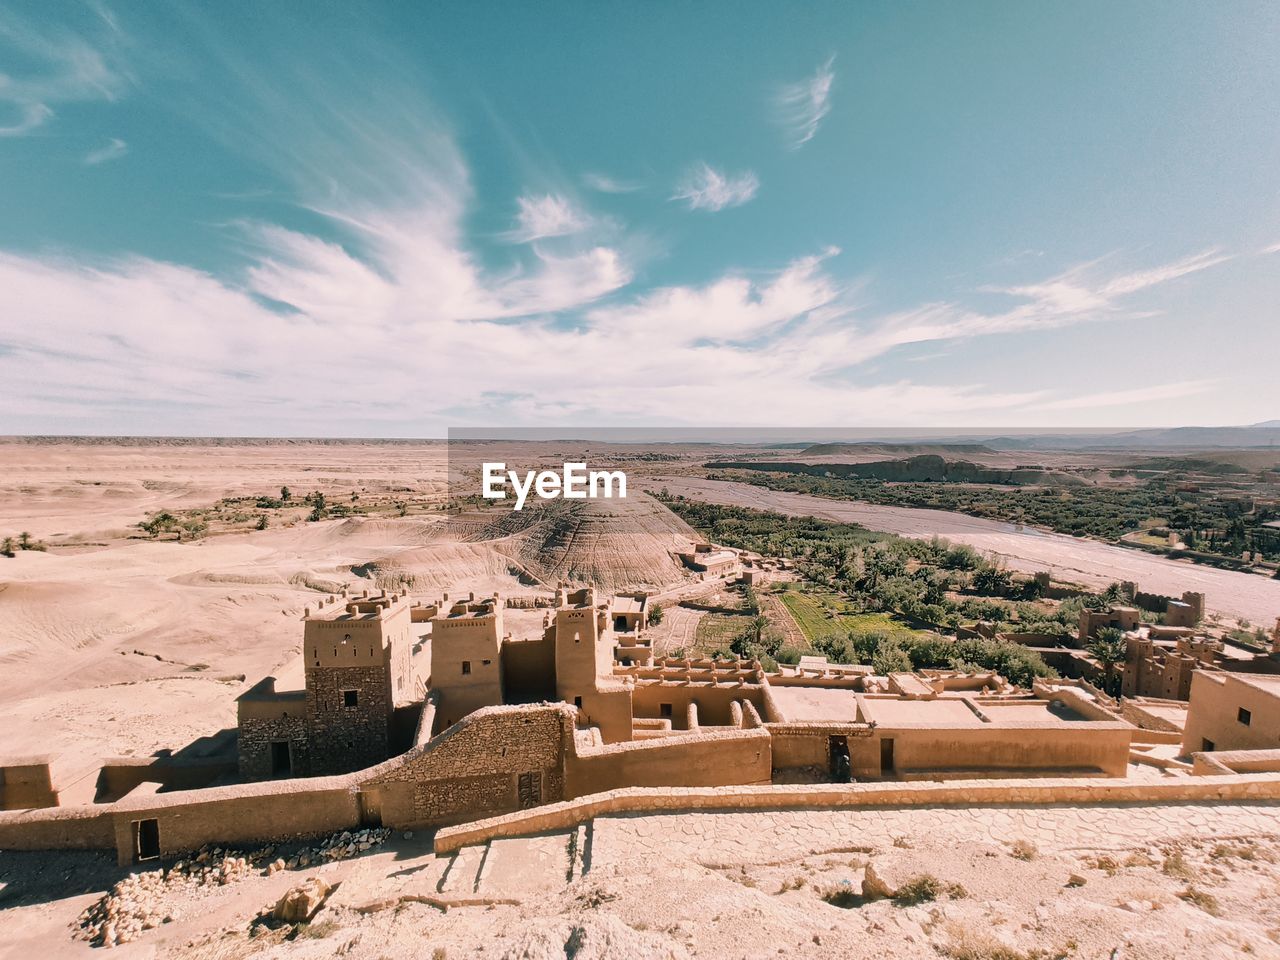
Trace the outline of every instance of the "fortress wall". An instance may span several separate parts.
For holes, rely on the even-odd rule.
[[[563,759],[572,731],[573,709],[563,704],[519,707],[489,707],[476,712],[426,744],[359,775],[367,808],[377,808],[385,826],[402,828],[454,823],[480,814],[511,811],[538,803],[559,801],[564,796]]]
[[[711,730],[704,727],[699,732],[650,740],[621,743],[575,751],[565,759],[565,796],[575,797],[625,786],[671,786],[675,785],[714,786],[750,783],[768,783],[772,767],[770,738],[766,730]]]
[[[355,788],[348,776],[244,785],[125,799],[114,805],[114,842],[122,865],[133,861],[132,823],[148,819],[157,820],[161,854],[167,856],[194,850],[205,844],[254,844],[272,840],[287,840],[327,834],[356,827],[361,823]]]
[[[72,807],[57,807],[0,813],[0,850],[93,849],[110,849],[115,845],[112,807],[83,805]]]
[[[1135,783],[1101,779],[1043,779],[1031,783],[1019,780],[777,786],[746,786],[710,788],[628,788],[592,795],[532,810],[440,830],[435,839],[435,851],[439,855],[495,838],[569,829],[598,816],[755,809],[825,809],[858,807],[1008,804],[1159,804],[1183,802],[1280,802],[1280,774],[1262,774],[1254,776],[1211,776]]]

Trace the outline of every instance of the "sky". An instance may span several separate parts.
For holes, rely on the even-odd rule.
[[[458,426],[652,425],[1082,427],[1244,424],[1280,417],[1280,5],[1270,2],[779,2],[375,3],[0,0],[0,434],[431,437]]]

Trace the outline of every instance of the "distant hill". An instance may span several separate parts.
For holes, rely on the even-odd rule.
[[[1268,421],[1250,426],[1220,427],[1187,427],[1147,429],[1104,434],[1053,434],[993,437],[984,441],[990,446],[1000,450],[1100,450],[1194,448],[1255,448],[1280,447],[1280,421]]]
[[[801,451],[801,455],[813,457],[822,456],[826,457],[849,453],[863,454],[870,453],[924,455],[934,455],[941,456],[961,454],[996,454],[996,450],[982,444],[974,443],[894,443],[867,441],[818,444],[806,447]]]

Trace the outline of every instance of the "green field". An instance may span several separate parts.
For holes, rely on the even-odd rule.
[[[702,617],[697,624],[694,641],[698,652],[704,654],[728,650],[732,641],[746,631],[750,625],[752,617],[746,614],[738,616],[714,613],[709,613]]]
[[[849,613],[845,603],[833,594],[819,591],[807,592],[788,590],[779,594],[781,600],[795,619],[801,630],[810,641],[817,637],[834,633],[843,634],[853,633],[884,632],[895,636],[910,637],[921,633],[907,627],[889,615],[881,613]]]

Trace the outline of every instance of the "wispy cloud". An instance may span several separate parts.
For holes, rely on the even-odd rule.
[[[588,172],[582,175],[582,180],[590,189],[609,194],[619,194],[635,192],[643,188],[643,184],[635,181],[624,180],[597,173]]]
[[[1280,253],[1280,242],[1276,242],[1265,247],[1258,252],[1262,255],[1267,255]]]
[[[834,56],[821,64],[812,76],[801,82],[785,85],[777,95],[776,102],[779,118],[790,139],[790,147],[798,149],[816,136],[821,121],[829,114],[831,94],[835,79]]]
[[[1093,393],[1037,404],[1037,409],[1049,411],[1106,408],[1131,405],[1184,398],[1209,392],[1220,384],[1217,379],[1199,379],[1159,384],[1116,391]]]
[[[83,160],[86,165],[97,165],[119,159],[125,156],[129,150],[127,144],[124,140],[117,138],[112,138],[108,143],[89,152]]]
[[[0,72],[0,107],[7,105],[7,112],[17,118],[0,126],[0,137],[24,136],[38,129],[54,117],[55,104],[117,99],[127,87],[128,80],[114,53],[117,38],[104,35],[99,46],[85,38],[61,29],[39,28],[0,8],[0,60],[25,64],[24,71],[13,75]]]
[[[692,210],[706,210],[714,212],[748,203],[755,195],[760,184],[755,174],[749,171],[738,174],[727,174],[703,163],[689,173],[677,188],[672,199],[685,201]]]
[[[592,225],[592,219],[567,198],[559,195],[548,194],[539,196],[522,196],[518,198],[518,210],[515,227],[507,236],[515,242],[528,242],[545,238],[565,236],[584,231]]]

